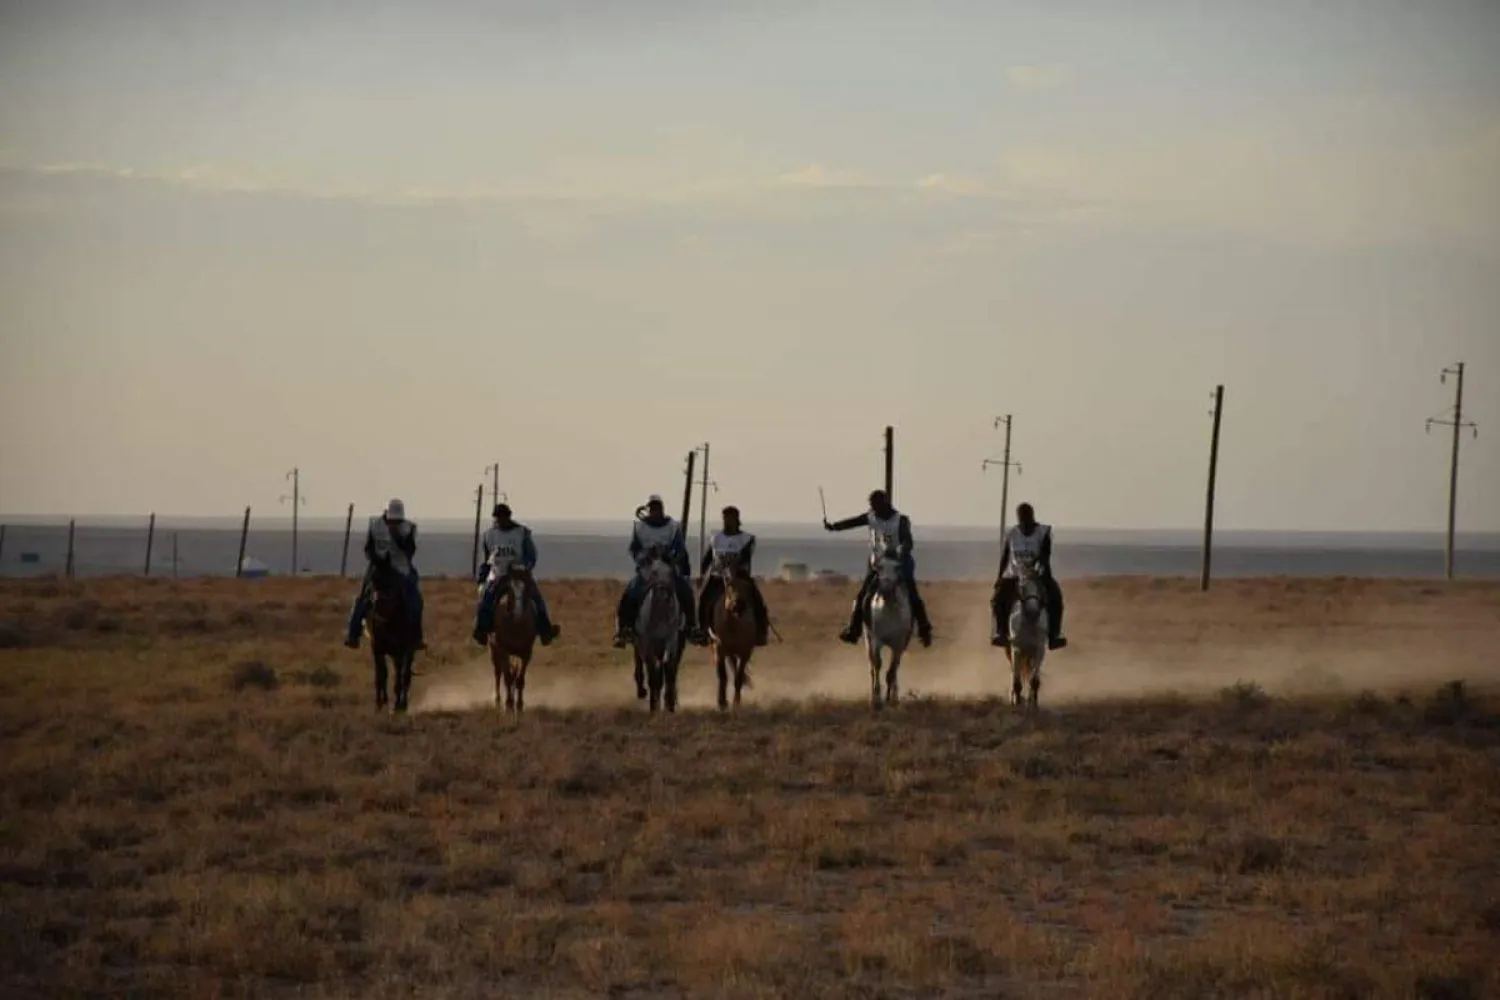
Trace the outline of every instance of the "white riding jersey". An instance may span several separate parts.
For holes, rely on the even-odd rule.
[[[1015,578],[1017,574],[1016,565],[1018,560],[1028,558],[1038,562],[1041,558],[1043,543],[1050,535],[1050,526],[1037,522],[1031,535],[1025,534],[1019,525],[1012,527],[1006,536],[1010,551],[1010,557],[1002,575],[1007,578]]]
[[[664,556],[672,549],[680,534],[679,524],[674,519],[668,518],[661,526],[653,526],[638,518],[633,527],[633,537],[639,544],[641,556],[653,546],[659,547]]]
[[[721,530],[713,536],[711,544],[716,563],[722,564],[727,557],[738,557],[754,540],[754,534],[742,531],[736,534],[730,534]]]
[[[369,532],[377,558],[382,559],[388,557],[390,565],[396,572],[403,576],[409,575],[412,569],[410,558],[393,542],[393,536],[405,540],[415,534],[416,526],[414,522],[404,520],[394,523],[385,521],[383,516],[371,517],[369,524]]]
[[[523,558],[525,537],[527,533],[526,527],[518,523],[506,529],[493,524],[484,535],[484,544],[489,553],[488,561],[494,573],[498,575],[506,574],[512,564],[520,563]]]
[[[880,519],[872,510],[868,516],[872,564],[883,558],[887,551],[899,552],[900,544],[900,520],[902,515],[897,511],[893,511],[888,518]]]

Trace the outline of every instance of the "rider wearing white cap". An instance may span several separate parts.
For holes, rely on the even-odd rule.
[[[406,590],[406,603],[412,616],[417,649],[425,648],[423,637],[423,606],[417,571],[413,563],[416,547],[417,525],[406,519],[404,505],[400,499],[392,498],[381,515],[370,518],[364,548],[367,564],[365,576],[350,616],[345,645],[357,649],[363,620],[368,610],[371,589],[376,571],[381,568],[395,573]]]
[[[678,599],[684,623],[684,632],[689,641],[702,645],[705,641],[695,620],[696,611],[691,582],[691,566],[682,529],[679,523],[665,513],[662,497],[652,493],[643,509],[638,507],[628,550],[635,563],[636,568],[617,606],[617,631],[613,641],[617,649],[628,645],[632,637],[634,620],[645,584],[643,573],[651,549],[657,549],[674,570]]]

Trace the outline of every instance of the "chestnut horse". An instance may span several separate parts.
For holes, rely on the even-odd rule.
[[[718,681],[718,703],[721,710],[728,709],[727,685],[730,669],[734,677],[734,705],[740,705],[742,689],[749,686],[749,665],[756,646],[756,629],[751,581],[736,558],[730,556],[720,561],[716,569],[723,592],[713,606],[710,634]]]
[[[372,580],[373,601],[363,627],[370,640],[373,661],[377,710],[387,707],[390,702],[388,660],[395,666],[395,713],[407,712],[415,654],[415,636],[406,602],[403,581],[394,571],[376,570]]]

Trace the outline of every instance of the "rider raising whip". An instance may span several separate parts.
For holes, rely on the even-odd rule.
[[[858,643],[862,632],[864,608],[876,581],[878,561],[888,552],[895,552],[899,559],[920,641],[926,647],[932,643],[932,628],[915,579],[915,567],[912,552],[914,544],[909,517],[895,510],[884,490],[875,490],[869,496],[870,509],[862,514],[832,523],[824,516],[823,525],[827,531],[842,531],[867,526],[870,535],[871,553],[866,575],[852,606],[849,625],[838,637],[848,644]]]

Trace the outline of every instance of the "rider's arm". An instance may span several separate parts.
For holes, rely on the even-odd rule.
[[[1011,551],[1008,538],[1004,544],[1002,551],[999,568],[995,584],[996,588],[1001,587],[1004,572],[1010,561]]]
[[[714,555],[712,547],[704,552],[700,567],[700,575],[707,575],[712,567]]]
[[[642,552],[642,545],[637,531],[633,527],[630,541],[628,549],[633,561],[639,563]]]
[[[753,558],[756,544],[756,540],[753,535],[746,543],[739,556],[740,563],[745,573],[749,574],[752,570]]]
[[[531,531],[529,529],[524,532],[523,538],[521,559],[523,567],[529,572],[535,568],[538,560],[538,554]]]
[[[838,532],[861,527],[868,527],[870,515],[866,512],[830,524],[825,519],[824,526],[826,530]]]
[[[377,561],[377,557],[374,537],[373,528],[368,529],[364,545],[364,553],[367,561],[373,563]]]
[[[1042,569],[1046,575],[1050,576],[1052,572],[1051,566],[1052,536],[1050,528],[1042,541],[1040,548],[1039,563]]]
[[[411,529],[409,534],[402,540],[398,540],[398,544],[409,559],[414,557],[417,546],[417,528],[415,524],[411,524]]]

